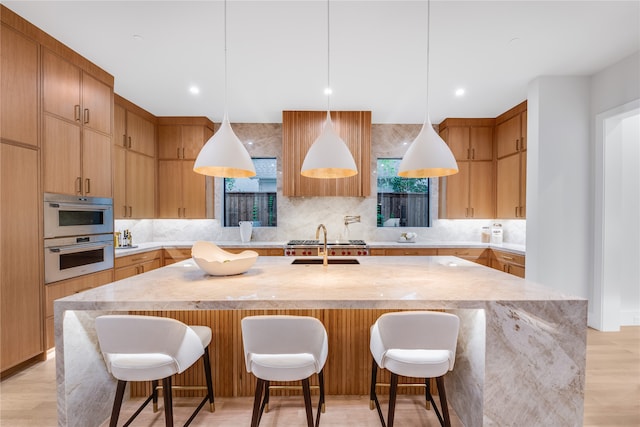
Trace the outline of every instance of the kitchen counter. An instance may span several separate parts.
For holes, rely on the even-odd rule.
[[[54,301],[57,368],[59,425],[92,427],[108,418],[115,388],[113,380],[106,371],[96,341],[94,326],[95,317],[106,312],[125,312],[133,310],[345,309],[446,309],[462,318],[455,369],[447,376],[448,400],[466,426],[495,425],[582,425],[585,371],[587,300],[564,295],[523,279],[454,257],[391,257],[359,257],[360,265],[331,265],[326,268],[319,266],[292,265],[289,257],[260,257],[255,265],[245,274],[227,277],[210,277],[189,260]]]
[[[395,248],[399,247],[416,248],[493,248],[521,255],[525,255],[525,246],[506,243],[500,244],[493,244],[477,242],[459,242],[437,241],[417,241],[412,243],[406,242],[383,241],[381,242],[367,242],[370,248]],[[115,248],[115,257],[131,255],[157,249],[174,248],[188,248],[193,246],[194,241],[169,241],[165,242],[152,242],[136,244],[136,248]],[[231,247],[248,249],[255,248],[281,248],[285,245],[286,241],[252,241],[245,243],[238,241],[214,241],[214,243],[223,248]]]

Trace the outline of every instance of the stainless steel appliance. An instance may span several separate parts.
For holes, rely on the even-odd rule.
[[[75,196],[45,193],[44,198],[44,239],[67,236],[79,236],[91,234],[98,234],[113,233],[113,202],[111,198],[102,198]]]
[[[50,283],[78,276],[112,268],[114,264],[114,243],[112,234],[91,235],[45,239],[44,244],[45,283]]]
[[[368,245],[362,240],[350,240],[346,242],[327,242],[327,256],[366,256],[369,254],[368,249]],[[284,250],[285,256],[294,256],[298,257],[305,256],[318,256],[318,249],[323,247],[320,240],[289,240],[284,246]]]
[[[45,283],[50,283],[112,268],[114,264],[113,210],[112,199],[106,198],[85,197],[45,193],[44,198],[44,251]]]

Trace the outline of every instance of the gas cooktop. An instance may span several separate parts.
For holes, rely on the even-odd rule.
[[[349,240],[340,242],[332,241],[327,241],[327,254],[330,256],[364,256],[368,255],[368,246],[364,240]],[[322,248],[323,244],[320,240],[291,240],[285,244],[285,256],[318,256],[318,248]]]
[[[318,246],[323,244],[319,240],[315,240],[291,240],[286,243],[286,246]],[[347,241],[343,241],[337,242],[331,241],[327,241],[327,246],[338,246],[336,245],[345,246],[366,246],[365,240],[349,240]]]

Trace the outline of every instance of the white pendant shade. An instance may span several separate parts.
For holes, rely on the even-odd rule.
[[[407,178],[422,178],[448,176],[458,172],[458,167],[452,152],[444,141],[434,130],[428,116],[422,128],[422,129],[405,154],[400,164],[398,171],[399,176]]]
[[[215,134],[208,140],[199,153],[194,165],[194,171],[201,174],[209,176],[232,178],[242,178],[251,177],[256,175],[255,168],[251,158],[245,147],[233,131],[227,116],[226,112],[221,126]]]
[[[341,178],[353,176],[358,173],[354,159],[348,147],[335,131],[332,125],[329,112],[322,132],[309,149],[302,164],[301,175],[310,178]]]

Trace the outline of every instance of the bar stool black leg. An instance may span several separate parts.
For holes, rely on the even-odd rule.
[[[172,382],[171,377],[167,377],[162,380],[163,382],[163,398],[165,409],[165,427],[173,427],[173,421],[172,388]]]
[[[302,380],[303,391],[305,407],[307,422],[308,427],[314,427],[312,409],[310,390],[309,377]]]
[[[451,426],[446,396],[444,382],[444,378],[445,377],[441,376],[436,378],[436,382],[438,390],[442,415],[444,419],[444,426],[449,427]]]
[[[394,421],[395,408],[397,392],[398,378],[398,374],[391,373],[391,377],[389,397],[389,404],[387,422],[387,427],[393,427]]]
[[[209,353],[209,347],[207,346],[204,350],[204,355],[203,359],[207,388],[207,393],[210,406],[210,412],[215,412],[214,392],[213,388],[211,370],[210,360]]]
[[[261,407],[262,395],[265,381],[259,378],[258,377],[257,381],[254,400],[253,412],[252,416],[251,427],[257,427],[259,423],[262,408]]]
[[[127,381],[118,380],[116,391],[116,394],[114,400],[110,422],[110,427],[116,427],[120,412],[124,394]]]

